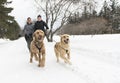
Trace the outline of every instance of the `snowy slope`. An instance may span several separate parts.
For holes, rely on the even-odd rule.
[[[117,35],[105,35],[85,36],[72,36],[70,37],[71,43],[70,41],[71,49],[71,60],[72,64],[71,66],[67,65],[61,60],[60,59],[60,63],[56,63],[56,58],[54,54],[53,45],[54,47],[55,42],[51,43],[48,43],[45,39],[46,51],[47,52],[46,59],[46,64],[45,68],[41,68],[37,67],[38,63],[34,61],[33,64],[29,63],[29,52],[25,41],[23,37],[15,41],[4,40],[0,39],[0,83],[120,83],[120,50],[119,52],[120,46],[120,35],[116,34]],[[55,41],[59,41],[59,37],[57,36],[53,38]]]

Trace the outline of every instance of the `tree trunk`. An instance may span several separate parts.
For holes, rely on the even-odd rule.
[[[53,42],[53,34],[51,33],[48,35],[46,35],[47,41],[49,42]]]

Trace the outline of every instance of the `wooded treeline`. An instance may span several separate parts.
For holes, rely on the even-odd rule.
[[[120,6],[117,1],[118,0],[110,0],[109,5],[105,0],[103,6],[98,14],[97,11],[95,9],[95,4],[92,5],[92,7],[88,5],[84,5],[84,9],[82,13],[82,14],[78,11],[72,14],[71,15],[70,17],[69,15],[68,22],[64,27],[59,30],[57,34],[61,34],[66,33],[74,35],[85,34],[105,34],[116,33],[120,33]]]

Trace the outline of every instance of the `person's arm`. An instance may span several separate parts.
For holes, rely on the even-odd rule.
[[[35,24],[32,24],[32,35],[34,32],[34,28]]]
[[[26,30],[26,26],[25,24],[23,31],[23,32],[25,36]]]
[[[44,26],[47,28],[45,29],[49,29],[47,23],[46,24],[43,20]]]
[[[33,27],[33,31],[35,32],[36,30],[36,21]]]
[[[45,28],[46,26],[45,35],[47,35],[49,31],[48,32],[49,29],[47,23],[46,23],[43,21]]]

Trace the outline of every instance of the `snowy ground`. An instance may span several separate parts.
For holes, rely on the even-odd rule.
[[[70,41],[71,49],[71,60],[72,64],[71,66],[67,65],[61,60],[60,63],[56,63],[56,58],[54,54],[53,45],[54,47],[55,42],[51,43],[49,43],[45,40],[46,49],[47,53],[46,58],[46,66],[45,68],[41,68],[37,67],[38,63],[34,61],[33,64],[29,63],[29,52],[26,45],[24,38],[21,38],[17,40],[13,41],[5,40],[0,39],[0,83],[120,83],[120,35],[116,34],[117,35],[105,35],[85,36],[72,36],[70,37],[71,43]],[[59,41],[59,37],[58,36],[54,38],[55,41]]]

